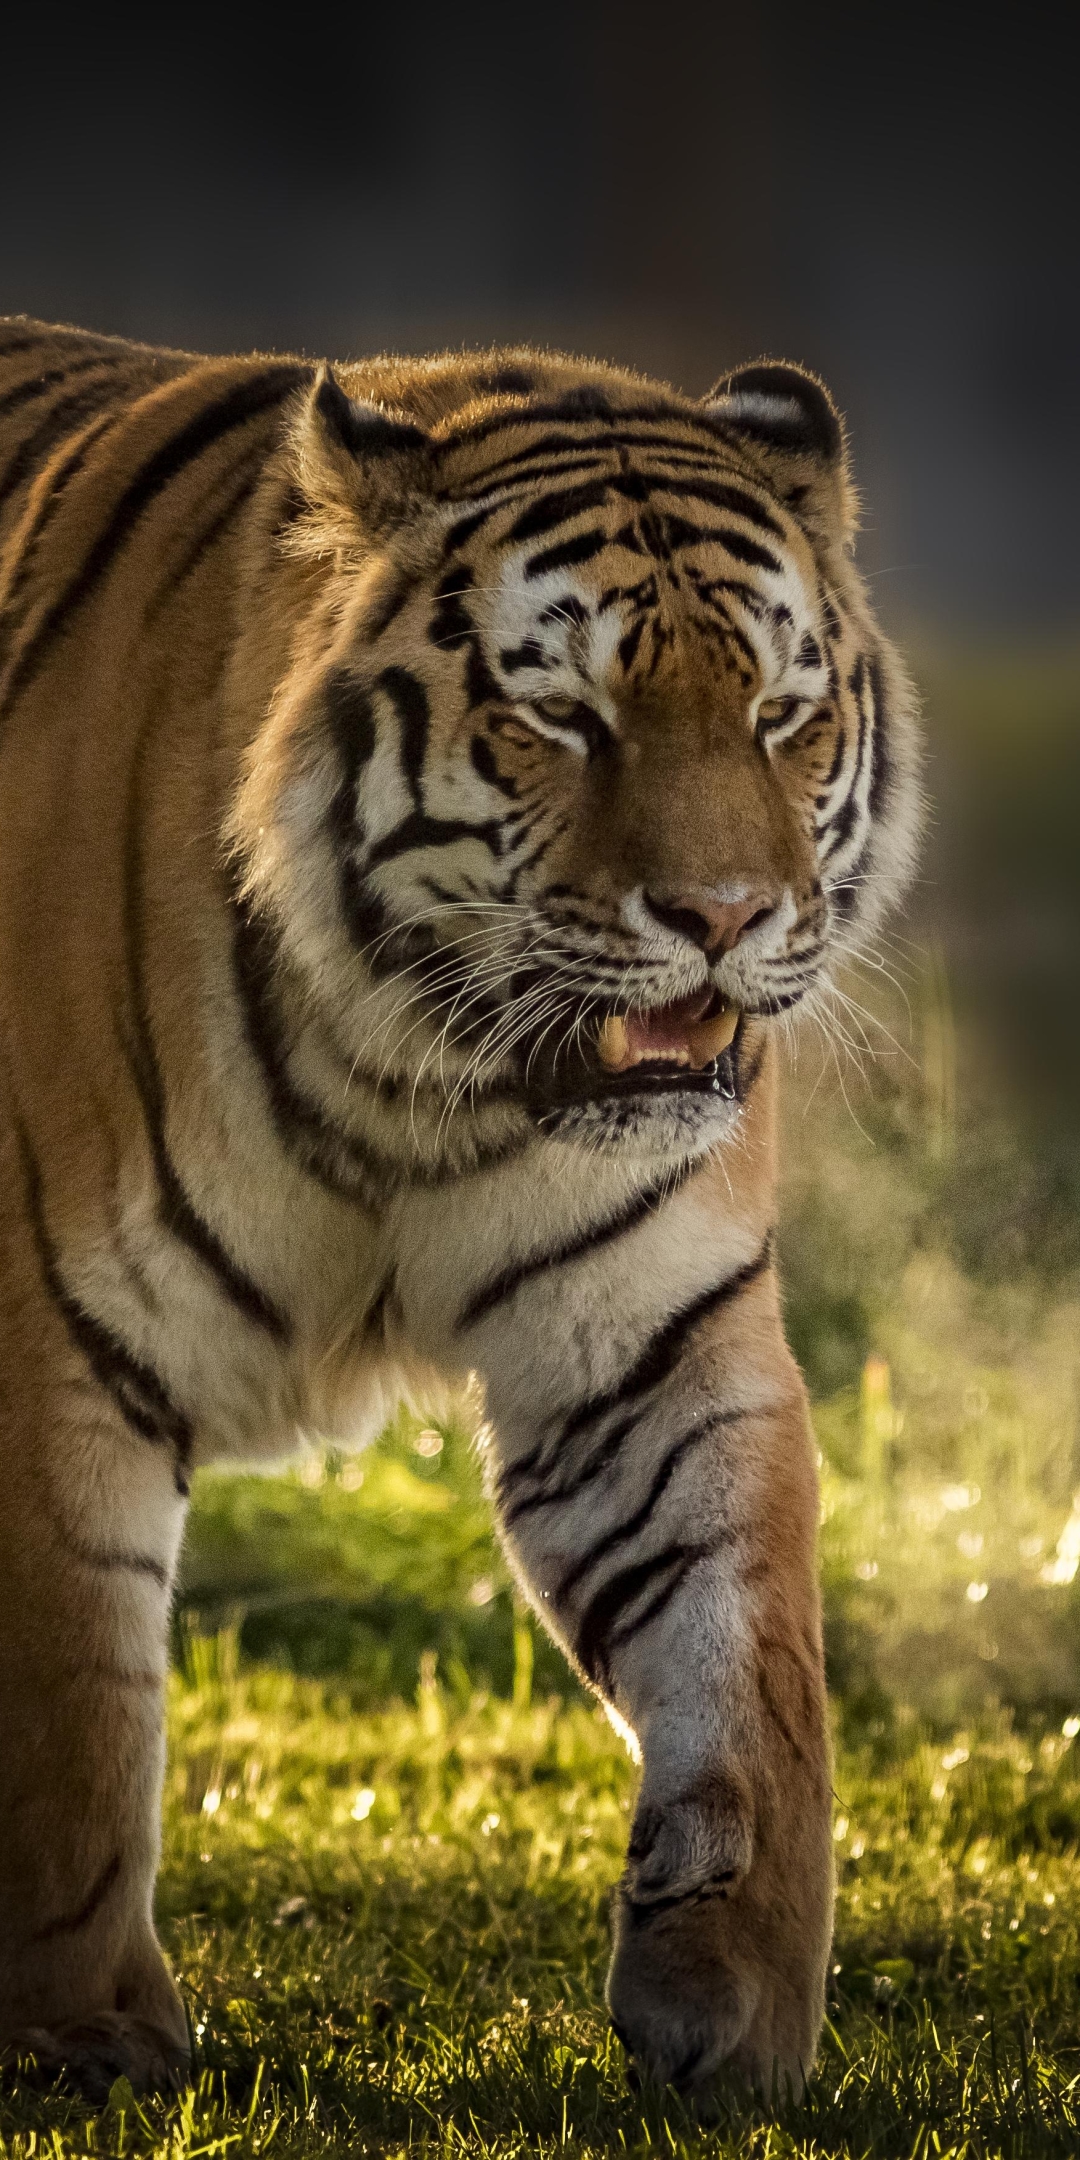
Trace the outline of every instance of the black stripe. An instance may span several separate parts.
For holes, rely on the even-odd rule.
[[[233,919],[233,959],[234,975],[248,1048],[261,1070],[273,1123],[283,1144],[305,1172],[338,1197],[371,1209],[385,1196],[381,1179],[372,1179],[371,1166],[351,1136],[330,1121],[319,1106],[292,1078],[275,984],[279,960],[276,936],[266,920],[255,912],[234,884],[228,895]]]
[[[810,937],[810,941],[797,948],[789,947],[785,955],[785,963],[788,970],[795,969],[808,961],[815,960],[819,957],[825,943],[824,932],[818,927]]]
[[[580,474],[591,473],[604,479],[607,485],[638,498],[641,488],[647,494],[668,489],[677,495],[701,492],[704,500],[713,500],[709,490],[726,486],[716,478],[718,470],[736,472],[740,479],[748,477],[735,459],[722,458],[717,444],[697,448],[663,435],[611,432],[597,439],[548,436],[491,465],[461,488],[442,490],[440,499],[448,503],[473,501],[480,495],[498,494],[500,498],[463,517],[444,546],[463,545],[476,529],[510,504],[516,496]],[[662,461],[633,474],[613,470],[611,454],[631,449],[650,458],[659,451]],[[759,507],[753,523],[769,515]],[[729,504],[739,514],[747,514],[739,503]],[[741,496],[745,491],[735,486],[733,493]]]
[[[784,528],[762,505],[758,500],[739,487],[707,478],[657,478],[651,475],[654,492],[698,500],[741,516],[754,525],[780,539],[785,537]],[[723,537],[722,532],[707,530],[700,534],[701,539],[711,540]]]
[[[0,664],[6,656],[19,621],[17,603],[32,577],[36,552],[46,529],[62,504],[66,490],[82,470],[91,451],[117,423],[119,412],[114,410],[87,424],[69,445],[50,477],[48,490],[39,501],[33,519],[24,518],[18,534],[19,553],[0,613]]]
[[[519,1484],[526,1476],[536,1478],[547,1473],[540,1468],[546,1447],[542,1441],[502,1473],[498,1482],[498,1495],[504,1528],[510,1529],[523,1517],[574,1498],[606,1470],[615,1461],[624,1441],[637,1427],[638,1411],[635,1406],[609,1427],[600,1443],[575,1473],[555,1487],[538,1486],[531,1492],[521,1493],[512,1501],[505,1497],[513,1484]]]
[[[525,496],[527,504],[535,499],[537,491],[581,473],[594,477],[562,492],[571,497],[596,487],[598,502],[610,491],[640,501],[657,492],[698,499],[747,517],[748,521],[783,538],[784,530],[746,490],[715,480],[716,461],[669,442],[667,438],[628,435],[607,438],[591,447],[576,440],[550,438],[523,451],[471,482],[462,502],[498,490],[498,500],[488,502],[459,519],[449,531],[443,544],[444,558],[456,552],[488,521],[511,508],[516,497]],[[663,468],[629,473],[612,470],[609,460],[613,442],[638,449],[662,448],[677,463],[677,474]],[[563,452],[560,463],[550,463],[550,456]],[[498,477],[505,466],[506,478]]]
[[[820,841],[829,833],[829,844],[823,855],[823,862],[830,862],[851,839],[860,810],[855,792],[862,777],[862,763],[866,754],[866,710],[861,693],[857,711],[860,716],[860,731],[855,742],[855,756],[847,784],[847,794],[838,808],[815,830]]]
[[[659,1553],[631,1565],[611,1578],[592,1598],[577,1632],[576,1651],[582,1668],[593,1684],[610,1684],[610,1659],[616,1647],[628,1640],[665,1608],[691,1569],[710,1549],[704,1545],[679,1541]],[[619,1613],[658,1576],[668,1577],[645,1607],[632,1619],[614,1628]]]
[[[65,382],[69,377],[80,374],[103,364],[101,357],[96,355],[67,366],[55,367],[23,379],[13,388],[0,395],[0,414],[8,414],[45,397],[52,388]]]
[[[532,580],[554,569],[580,564],[592,559],[609,544],[607,533],[600,529],[591,529],[529,557],[524,567],[525,580]]]
[[[450,556],[463,546],[493,516],[505,506],[501,503],[487,504],[457,520],[447,533],[443,543],[443,557]]]
[[[188,1492],[187,1468],[190,1462],[193,1439],[191,1423],[184,1412],[175,1404],[157,1373],[138,1359],[115,1333],[82,1306],[63,1282],[57,1253],[48,1232],[44,1214],[41,1172],[24,1128],[15,1125],[26,1190],[29,1219],[45,1284],[66,1326],[72,1344],[79,1351],[130,1427],[152,1444],[170,1444],[176,1451],[176,1486],[181,1495]]]
[[[727,553],[739,561],[777,573],[781,571],[782,565],[777,556],[770,550],[731,528],[721,528],[711,537],[715,542],[723,546]]]
[[[542,495],[519,516],[506,537],[508,542],[513,543],[535,538],[587,510],[598,508],[607,500],[611,484],[607,478],[597,478],[557,492]]]
[[[21,439],[0,476],[0,505],[30,476],[52,448],[75,428],[78,422],[90,419],[104,407],[117,402],[118,392],[114,371],[109,369],[105,380],[87,385],[55,401],[37,427]]]
[[[699,593],[704,596],[725,593],[738,600],[743,604],[754,619],[760,621],[764,612],[763,595],[745,581],[732,578],[706,579],[702,573],[691,570],[687,573]],[[730,621],[730,615],[724,618]]]
[[[206,406],[156,450],[125,487],[103,531],[99,533],[77,573],[53,603],[16,660],[2,694],[4,703],[13,702],[30,683],[53,638],[106,574],[150,503],[197,457],[237,427],[280,404],[312,376],[311,368],[283,363],[244,380]]]
[[[844,921],[856,912],[861,897],[860,888],[868,867],[871,851],[869,841],[861,850],[840,881],[829,888],[829,898],[836,915]]]
[[[688,1546],[681,1564],[642,1609],[619,1627],[607,1640],[606,1653],[609,1660],[617,1648],[631,1639],[661,1614],[680,1588],[693,1567],[702,1559],[710,1557],[715,1549],[712,1545]]]
[[[580,474],[603,476],[608,483],[613,475],[608,453],[587,449],[580,455],[567,454],[555,464],[541,454],[542,446],[535,446],[515,460],[511,460],[505,477],[482,475],[468,485],[467,490],[446,492],[442,498],[449,504],[475,501],[478,496],[496,496],[461,518],[449,534],[444,547],[444,554],[452,553],[452,546],[462,546],[490,519],[513,508],[519,498],[526,502],[535,499],[537,490]]]
[[[613,585],[604,589],[597,603],[597,613],[602,614],[618,602],[628,602],[638,610],[646,610],[656,605],[659,598],[659,587],[655,571],[649,573],[632,585]],[[614,536],[612,545],[624,545],[624,537],[621,533]]]
[[[471,738],[469,749],[470,762],[480,778],[486,785],[500,792],[511,801],[516,801],[519,794],[519,787],[516,779],[501,772],[491,744],[486,736],[476,735]],[[438,881],[423,876],[419,881],[429,891],[438,889]]]
[[[234,486],[227,501],[208,525],[190,541],[168,574],[146,611],[144,620],[147,626],[154,621],[186,580],[204,559],[232,521],[250,500],[258,485],[262,460],[254,461],[254,471],[246,465],[240,468],[242,477],[239,485]]]
[[[634,1898],[624,1891],[620,1898],[621,1906],[636,1927],[645,1926],[650,1920],[675,1909],[726,1895],[727,1886],[735,1879],[736,1869],[718,1869],[715,1874],[683,1891],[652,1898]],[[692,2066],[699,2059],[702,2052],[700,2047],[693,2051],[689,2060]],[[685,2075],[685,2064],[677,2074],[677,2078]]]
[[[36,1933],[33,1940],[39,1943],[79,1931],[93,1919],[119,1876],[121,1869],[121,1854],[115,1853],[94,1883],[83,1903],[73,1914],[57,1917]]]
[[[549,661],[542,648],[534,637],[527,637],[518,648],[501,648],[498,657],[498,663],[504,674],[511,674],[529,668],[548,670],[553,663]]]
[[[467,820],[430,817],[419,810],[403,818],[398,825],[372,845],[367,852],[365,866],[368,873],[385,863],[396,860],[402,854],[421,849],[450,847],[462,841],[474,841],[485,844],[496,861],[501,857],[503,821],[497,818],[476,823]]]
[[[868,665],[869,682],[873,713],[874,730],[871,752],[871,775],[867,801],[869,815],[874,822],[880,820],[891,785],[892,770],[888,739],[888,716],[884,693],[883,672],[880,656],[875,653],[870,659]]]
[[[572,435],[563,438],[569,447],[579,447],[583,441],[632,444],[639,439],[686,451],[692,450],[694,435],[704,435],[727,446],[737,437],[737,431],[714,415],[699,410],[685,411],[667,401],[658,399],[638,406],[610,406],[611,424],[601,435],[588,438]],[[593,424],[597,417],[596,410],[575,413],[564,398],[516,410],[498,413],[436,438],[437,448],[443,454],[484,441],[499,432],[521,431],[537,424],[551,422]],[[680,434],[643,435],[639,431],[664,424],[686,431],[689,441]]]
[[[301,1169],[338,1197],[373,1211],[384,1205],[394,1190],[418,1185],[429,1189],[498,1167],[531,1145],[532,1133],[485,1145],[476,1137],[474,1158],[468,1165],[432,1164],[387,1155],[374,1144],[335,1124],[311,1095],[295,1081],[290,1070],[285,1024],[275,986],[281,956],[274,928],[244,897],[239,888],[239,870],[234,868],[228,898],[233,921],[233,968],[247,1045],[262,1074],[272,1119],[279,1138]]]
[[[838,781],[846,757],[848,738],[842,720],[838,730],[837,739],[829,771],[824,782],[825,800]]]
[[[357,798],[361,771],[374,752],[377,737],[371,698],[347,670],[339,669],[328,678],[323,693],[325,718],[338,752],[341,774],[327,813],[327,828],[337,868],[339,906],[351,941],[360,950],[382,938],[388,927],[385,909],[374,890],[366,885],[358,869],[355,852],[363,833]]]
[[[560,1581],[556,1595],[557,1601],[561,1603],[600,1560],[638,1534],[647,1524],[655,1508],[670,1484],[680,1463],[693,1448],[723,1426],[741,1421],[748,1413],[740,1410],[704,1418],[672,1444],[655,1474],[646,1497],[632,1515],[600,1537],[590,1549],[576,1560]]]
[[[339,902],[348,936],[375,978],[389,979],[407,968],[414,990],[433,977],[441,984],[448,957],[429,928],[397,931],[376,887],[359,867],[356,850],[364,837],[358,799],[361,771],[374,752],[377,730],[371,698],[345,669],[330,676],[324,690],[324,712],[339,753],[342,774],[327,815],[327,826],[337,866]],[[378,679],[395,704],[401,728],[402,761],[415,803],[421,802],[420,781],[427,733],[428,705],[425,689],[406,669],[390,668]],[[445,845],[455,838],[500,831],[494,822],[478,829],[468,825],[454,831],[439,821],[428,821],[419,807],[370,851],[367,870],[414,845]]]
[[[614,1392],[589,1397],[564,1420],[557,1445],[560,1452],[574,1437],[605,1412],[622,1409],[666,1379],[678,1363],[687,1342],[701,1321],[737,1298],[770,1267],[772,1255],[772,1232],[766,1236],[757,1255],[728,1277],[703,1292],[672,1316],[656,1331]]]
[[[550,602],[540,615],[539,620],[541,624],[564,624],[569,620],[579,628],[590,620],[590,609],[574,592],[567,592],[554,601]]]
[[[669,550],[674,550],[724,543],[730,528],[701,524],[679,515],[668,512],[662,515],[664,537]]]
[[[544,402],[525,409],[494,414],[467,427],[460,427],[436,439],[439,452],[445,456],[466,447],[471,448],[500,433],[527,433],[537,426],[555,422],[564,424],[571,419],[560,402]],[[542,454],[549,455],[554,450],[565,448],[578,449],[587,444],[606,448],[612,439],[612,431],[606,429],[599,437],[564,433],[541,438],[539,442],[528,442],[515,452],[508,452],[493,461],[492,469],[497,471],[526,457]],[[581,415],[583,424],[592,425],[594,416]],[[620,419],[631,418],[631,414],[620,414]]]
[[[169,1586],[169,1574],[164,1565],[151,1556],[128,1551],[103,1552],[77,1542],[54,1523],[53,1527],[65,1549],[86,1567],[104,1571],[128,1571],[149,1576],[164,1590]]]
[[[853,796],[849,794],[837,812],[816,830],[819,841],[827,835],[831,836],[821,859],[826,865],[849,841],[855,825],[857,814],[857,806]]]
[[[394,666],[384,669],[378,679],[378,686],[387,692],[395,708],[399,722],[402,770],[417,809],[423,809],[421,785],[427,754],[430,728],[430,702],[425,687],[419,678],[401,666]]]
[[[93,348],[102,354],[115,353],[119,356],[144,355],[157,362],[172,357],[167,353],[130,343],[124,339],[35,320],[24,313],[0,318],[0,327],[25,328],[25,335],[0,344],[0,359],[13,351],[38,347],[46,357],[57,348],[84,352]]]
[[[435,608],[429,622],[427,634],[430,642],[445,651],[459,650],[468,644],[475,634],[475,624],[464,603],[465,596],[472,590],[474,582],[471,570],[464,563],[453,563],[434,590]]]
[[[699,1165],[693,1158],[675,1174],[653,1184],[637,1195],[613,1216],[564,1243],[546,1250],[503,1270],[475,1293],[462,1310],[455,1324],[458,1330],[472,1326],[515,1293],[520,1286],[534,1277],[567,1265],[616,1241],[655,1214],[664,1203],[676,1193]]]
[[[524,1455],[504,1468],[498,1482],[498,1496],[506,1525],[548,1503],[548,1496],[542,1489],[510,1501],[507,1496],[517,1486],[546,1475],[546,1467],[554,1467],[566,1445],[583,1430],[610,1411],[623,1411],[579,1472],[581,1484],[587,1483],[613,1460],[621,1444],[636,1422],[642,1396],[666,1379],[678,1363],[687,1340],[701,1320],[737,1297],[770,1267],[773,1235],[769,1232],[757,1257],[673,1315],[658,1329],[614,1393],[591,1396],[565,1419],[553,1448],[543,1437]],[[556,1500],[567,1497],[576,1487],[572,1481],[553,1493]]]
[[[49,332],[43,329],[30,335],[24,335],[0,342],[0,361],[16,353],[46,346],[49,342]]]
[[[868,729],[865,703],[862,695],[865,664],[861,655],[851,673],[848,686],[856,700],[858,716],[858,731],[854,757],[844,800],[826,822],[817,828],[819,840],[831,835],[822,860],[827,863],[850,841],[859,813],[857,791],[864,764]]]
[[[123,907],[126,976],[133,1035],[121,1030],[143,1116],[158,1190],[158,1219],[163,1228],[182,1243],[205,1266],[234,1307],[281,1344],[292,1336],[288,1320],[227,1250],[216,1233],[194,1207],[170,1153],[166,1134],[167,1112],[165,1088],[155,1044],[144,975],[141,874],[142,773],[147,741],[145,729],[134,750],[127,808],[127,825],[124,844],[124,884]]]
[[[788,993],[779,993],[762,997],[753,1010],[753,1018],[773,1017],[790,1009],[799,1002],[805,991],[806,985],[802,984],[798,989]]]
[[[609,437],[568,436],[558,433],[543,435],[527,443],[517,450],[494,458],[483,470],[461,482],[455,491],[452,481],[445,491],[445,500],[465,502],[492,491],[516,490],[523,486],[533,487],[538,481],[555,479],[570,472],[610,465],[612,445]]]
[[[378,687],[384,689],[393,703],[399,724],[401,766],[415,809],[368,849],[365,861],[365,874],[408,851],[422,848],[451,846],[461,840],[476,840],[488,846],[496,860],[501,852],[501,822],[494,819],[475,824],[467,820],[430,817],[424,809],[422,782],[429,740],[430,706],[426,690],[417,677],[401,666],[386,668],[378,679]],[[355,799],[356,777],[349,781]],[[356,760],[357,776],[361,759]]]
[[[718,635],[722,645],[734,644],[754,668],[757,664],[757,654],[752,644],[735,620],[728,606],[716,596],[726,581],[711,581],[695,574],[692,569],[688,574],[691,587],[698,602],[707,612],[709,618],[708,627],[710,634]],[[760,620],[761,608],[750,611]]]

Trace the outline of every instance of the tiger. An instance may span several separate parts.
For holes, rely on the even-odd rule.
[[[857,508],[843,421],[818,378],[769,358],[726,374],[703,399],[617,365],[527,347],[329,364],[273,354],[211,359],[14,317],[0,323],[0,1333],[0,2048],[101,2098],[122,2074],[136,2091],[179,2088],[191,2070],[186,2009],[154,1931],[171,1599],[193,1472],[202,1464],[285,1460],[315,1439],[359,1447],[402,1400],[470,1382],[483,1396],[478,1445],[499,1537],[521,1594],[632,1747],[641,1770],[624,1871],[614,1891],[606,2011],[639,2076],[705,2094],[722,2067],[765,2092],[809,2077],[822,2021],[833,1899],[829,1750],[816,1553],[817,1460],[803,1383],[784,1335],[775,1253],[779,1039],[906,888],[921,821],[919,719],[903,661],[877,625],[853,558]]]

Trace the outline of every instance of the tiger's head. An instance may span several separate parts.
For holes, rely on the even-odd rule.
[[[708,1147],[737,1119],[741,1075],[764,1026],[804,1004],[836,959],[867,936],[909,875],[920,809],[912,696],[896,656],[875,625],[851,557],[853,502],[840,419],[818,381],[789,365],[760,364],[728,377],[700,404],[638,377],[553,356],[516,355],[377,366],[347,390],[324,370],[295,423],[284,547],[292,588],[293,652],[250,755],[236,823],[250,894],[274,916],[282,942],[360,1068],[443,1088],[448,1106],[510,1095],[547,1131],[665,1150]]]

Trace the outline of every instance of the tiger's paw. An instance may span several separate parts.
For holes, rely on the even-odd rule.
[[[619,1912],[606,1996],[613,2027],[641,2076],[658,2084],[672,2084],[684,2097],[700,2100],[711,2092],[723,2068],[761,2100],[782,2102],[802,2093],[814,2056],[822,2014],[821,1988],[815,1970],[800,1987],[789,1974],[779,1981],[748,1949],[743,1955],[714,1907],[698,1908],[692,1927],[688,1915],[658,1912],[646,1918],[623,1903]]]
[[[804,1817],[802,1851],[788,1847],[782,1860],[755,1845],[747,1796],[735,1780],[714,1779],[662,1809],[639,1805],[615,1910],[613,1952],[606,1993],[613,2026],[642,2076],[699,2100],[714,2086],[722,2066],[766,2102],[800,2095],[810,2071],[823,2018],[825,1969],[831,1933],[832,1867],[827,1815],[808,1806],[805,1816],[822,1815],[817,1837],[807,1837]]]
[[[127,2078],[135,2095],[179,2091],[190,2077],[190,2056],[186,2048],[176,2044],[164,2031],[144,2018],[120,2012],[102,2012],[55,2027],[25,2027],[10,2040],[5,2051],[8,2060],[16,2059],[23,2070],[49,2083],[64,2076],[91,2101],[104,2104],[116,2079]]]

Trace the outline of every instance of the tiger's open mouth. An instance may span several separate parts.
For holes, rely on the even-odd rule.
[[[613,1098],[674,1097],[697,1094],[734,1099],[736,1093],[735,1056],[743,1013],[709,985],[688,996],[664,1005],[608,1012],[599,1022],[594,1014],[567,1042],[565,1036],[554,1051],[550,1035],[523,1056],[527,1091],[541,1112]]]
[[[621,1074],[644,1065],[672,1066],[699,1072],[712,1065],[731,1044],[739,1023],[740,1011],[709,985],[681,1000],[643,1011],[608,1015],[599,1029],[595,1043],[601,1065],[611,1074]]]

